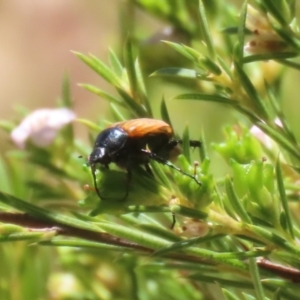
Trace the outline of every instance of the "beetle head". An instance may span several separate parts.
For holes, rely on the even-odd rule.
[[[93,167],[95,164],[99,163],[107,166],[111,161],[111,159],[106,150],[106,148],[102,147],[96,147],[92,152],[89,157],[88,160],[89,165]]]

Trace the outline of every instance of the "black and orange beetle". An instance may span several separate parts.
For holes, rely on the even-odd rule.
[[[195,180],[199,185],[201,184],[194,175],[188,174],[172,164],[169,160],[171,151],[182,141],[174,139],[172,127],[164,121],[147,118],[139,118],[113,124],[99,133],[96,139],[93,150],[88,159],[88,163],[91,167],[96,191],[99,197],[103,199],[97,186],[96,179],[95,168],[98,163],[108,168],[110,163],[114,163],[120,167],[127,170],[128,178],[129,183],[131,176],[131,170],[136,166],[143,164],[148,172],[152,174],[149,164],[151,159],[168,166]],[[194,140],[189,142],[191,147],[200,147],[200,142]],[[128,185],[126,192],[124,199],[128,196]]]

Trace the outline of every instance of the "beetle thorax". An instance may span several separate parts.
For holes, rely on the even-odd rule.
[[[107,165],[116,160],[119,152],[121,151],[125,144],[127,140],[127,134],[122,129],[118,128],[107,128],[98,135],[95,142],[94,148],[89,158],[90,164],[94,164],[99,163],[105,165]]]

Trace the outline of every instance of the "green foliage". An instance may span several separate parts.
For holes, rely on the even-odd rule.
[[[177,57],[167,65],[161,64],[156,71],[147,73],[147,64],[152,63],[153,56],[144,56],[143,48],[134,32],[130,32],[120,56],[110,49],[108,65],[93,55],[75,53],[80,60],[115,88],[116,94],[110,94],[98,87],[86,83],[81,86],[109,102],[111,118],[97,123],[89,120],[77,119],[90,133],[91,140],[108,124],[127,119],[144,117],[162,119],[173,125],[175,129],[182,116],[173,114],[169,106],[189,107],[190,101],[197,102],[200,111],[205,102],[223,110],[226,105],[234,119],[223,125],[223,141],[206,142],[212,131],[199,121],[186,126],[182,135],[182,153],[172,162],[190,177],[167,165],[151,162],[152,176],[141,167],[133,170],[131,182],[126,183],[126,173],[115,166],[109,169],[99,167],[96,172],[96,183],[104,198],[100,200],[92,186],[93,180],[90,168],[78,155],[89,156],[92,147],[77,139],[70,124],[57,133],[55,140],[48,147],[40,147],[30,140],[24,150],[11,150],[0,162],[0,174],[3,179],[0,194],[0,238],[3,263],[0,273],[0,299],[7,299],[248,299],[298,299],[300,278],[299,166],[300,162],[299,140],[282,108],[280,85],[288,68],[299,70],[299,63],[289,59],[300,55],[300,40],[294,12],[295,1],[255,0],[252,8],[247,0],[235,7],[230,1],[153,1],[134,1],[140,9],[170,24],[174,29],[173,34],[164,38],[164,49],[158,52],[153,64],[158,65],[166,50],[170,58]],[[180,93],[171,99],[161,96],[160,111],[152,98],[155,88],[150,85],[154,78],[179,89]],[[72,108],[72,98],[65,78],[60,106]],[[200,151],[190,149],[188,140],[201,137]],[[14,126],[4,120],[1,127],[10,133]],[[226,165],[216,166],[216,154],[222,157]],[[175,30],[183,34],[185,42],[180,42]],[[271,66],[271,75],[267,69],[265,59]],[[175,227],[171,228],[173,215],[176,219]],[[124,200],[128,184],[130,194]],[[62,289],[67,283],[69,290]]]

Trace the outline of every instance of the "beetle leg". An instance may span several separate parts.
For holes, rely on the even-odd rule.
[[[190,147],[194,148],[198,148],[201,147],[201,142],[197,140],[189,140]],[[177,142],[176,140],[177,144],[181,144],[184,142],[181,140],[177,140]]]
[[[130,169],[125,169],[127,170],[126,183],[126,192],[123,198],[120,199],[120,201],[124,201],[128,196],[129,192],[129,185],[131,181],[132,177],[132,173]]]
[[[152,159],[158,162],[168,166],[169,167],[173,169],[178,171],[186,176],[187,176],[193,179],[197,184],[202,185],[201,183],[195,176],[185,172],[178,167],[174,165],[169,161],[163,158],[148,150],[142,149],[141,150],[142,152],[148,155],[149,159]]]
[[[93,179],[94,187],[99,198],[102,199],[106,199],[103,197],[102,196],[99,189],[98,188],[97,184],[96,171],[95,165],[92,165],[91,168]]]
[[[200,148],[201,146],[201,142],[197,140],[190,140],[189,143],[190,143],[190,147],[196,148]]]
[[[171,140],[168,142],[167,149],[167,150],[171,150],[179,144],[181,144],[184,142],[181,140]],[[189,140],[190,147],[194,148],[198,148],[201,147],[201,142],[197,140]]]
[[[91,168],[93,178],[93,182],[95,190],[98,196],[101,200],[109,200],[109,198],[103,197],[101,194],[99,189],[97,185],[96,168],[96,166],[94,165],[92,165]],[[129,184],[131,180],[132,175],[131,170],[127,169],[126,189],[126,192],[124,197],[120,199],[120,201],[124,201],[127,197],[129,193]],[[109,165],[105,165],[105,168],[109,169]]]
[[[172,159],[176,158],[181,152],[180,149],[181,148],[177,146],[180,144],[181,146],[183,142],[182,140],[170,140],[164,147],[164,151],[168,153],[169,153],[168,158],[169,159],[172,161]],[[196,140],[189,140],[189,146],[194,149],[193,150],[197,147],[198,149],[201,145],[201,142]],[[160,154],[160,152],[153,149],[150,150],[155,153]],[[166,156],[162,155],[166,158],[168,157]],[[178,150],[175,150],[176,149]]]
[[[174,139],[170,140],[166,146],[166,150],[169,151],[170,151],[177,146],[177,145],[181,142],[177,140],[172,140]]]

